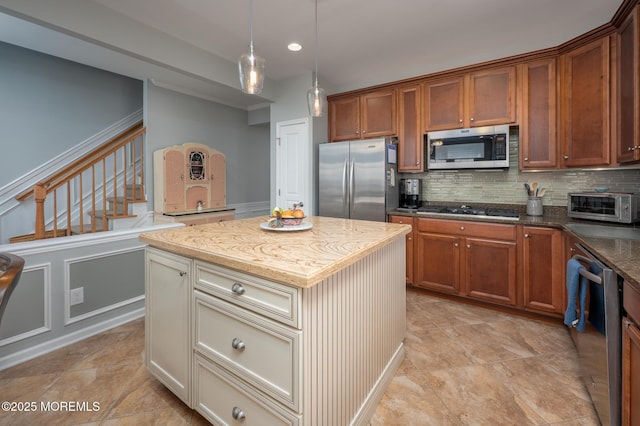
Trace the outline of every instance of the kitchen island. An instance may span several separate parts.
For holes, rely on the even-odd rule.
[[[265,218],[253,218],[147,233],[140,236],[141,241],[149,244],[146,257],[146,365],[155,376],[188,405],[215,424],[230,424],[245,419],[253,424],[358,424],[367,422],[403,358],[406,308],[405,293],[405,235],[412,229],[407,225],[318,217],[304,219],[313,228],[294,232],[261,229]]]

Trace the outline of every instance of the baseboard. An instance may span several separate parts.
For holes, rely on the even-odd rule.
[[[6,356],[0,359],[0,371],[38,357],[53,351],[77,342],[140,318],[144,317],[146,308],[142,307],[135,310],[90,326],[68,334],[19,351]]]

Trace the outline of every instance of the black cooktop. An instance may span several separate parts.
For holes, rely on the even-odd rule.
[[[445,206],[423,206],[417,209],[417,214],[424,213],[453,214],[459,215],[484,216],[498,217],[517,218],[519,217],[518,211],[511,209],[487,208],[475,208],[466,205],[456,206],[457,207]]]

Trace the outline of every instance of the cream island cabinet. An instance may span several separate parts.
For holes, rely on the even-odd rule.
[[[262,218],[252,218],[145,233],[139,238],[147,244],[146,364],[149,371],[187,404],[214,424],[305,425],[328,424],[359,424],[368,421],[404,356],[403,342],[406,325],[405,260],[405,236],[412,228],[408,225],[318,217],[309,217],[312,229],[295,232],[261,230]]]

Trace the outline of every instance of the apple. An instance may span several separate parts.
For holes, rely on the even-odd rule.
[[[293,212],[293,216],[296,218],[304,218],[304,211],[301,209],[295,209]]]

